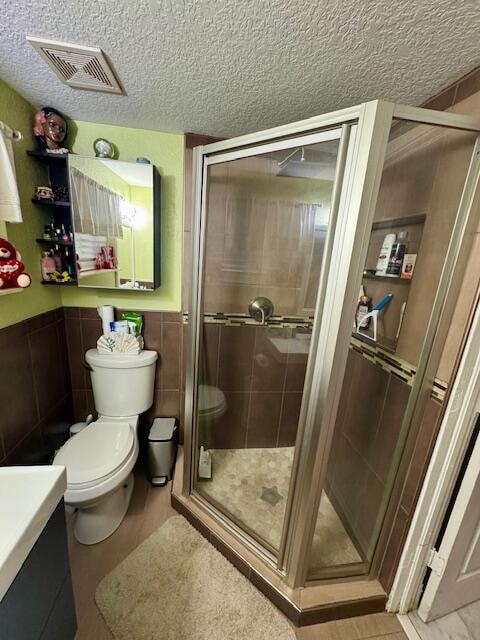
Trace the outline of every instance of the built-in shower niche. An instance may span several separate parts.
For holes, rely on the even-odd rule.
[[[403,217],[395,218],[375,218],[372,228],[367,256],[362,281],[363,290],[372,300],[373,307],[389,294],[394,294],[391,303],[379,313],[378,318],[376,341],[374,338],[373,323],[367,328],[361,328],[360,332],[354,331],[355,337],[368,343],[374,343],[388,351],[394,353],[401,332],[413,279],[405,279],[400,276],[376,275],[376,269],[377,263],[384,239],[387,234],[404,232],[408,234],[405,242],[406,246],[406,253],[420,255],[422,237],[426,215],[413,212]]]
[[[373,307],[388,293],[393,293],[392,302],[378,315],[377,340],[373,341],[373,325],[360,331],[368,336],[363,338],[354,331],[355,337],[371,345],[376,345],[413,365],[417,365],[422,343],[451,234],[463,186],[463,179],[467,172],[472,139],[471,134],[432,125],[411,123],[405,124],[394,120],[391,129],[364,269],[362,283],[366,294],[373,299]],[[374,275],[385,236],[390,233],[398,234],[407,231],[406,253],[417,255],[412,279]]]

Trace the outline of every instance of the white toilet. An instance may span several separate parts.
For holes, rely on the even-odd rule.
[[[208,385],[199,385],[199,398],[198,402],[199,418],[201,420],[214,420],[219,418],[224,415],[227,409],[227,405],[225,396],[222,390],[216,387]]]
[[[216,422],[227,412],[227,404],[225,396],[222,390],[214,386],[206,385],[199,385],[198,394],[198,410],[199,428],[198,447],[203,446],[207,449],[215,448],[216,439],[214,434],[216,429]]]
[[[110,536],[119,526],[128,508],[134,484],[132,471],[138,455],[138,416],[152,406],[154,391],[155,365],[158,354],[154,351],[143,351],[138,355],[115,355],[101,354],[95,348],[86,352],[86,361],[89,366],[96,409],[99,415],[98,419],[68,440],[55,457],[53,464],[66,466],[67,475],[67,489],[65,495],[65,503],[77,509],[75,528],[75,535],[78,541],[84,544],[95,544]]]

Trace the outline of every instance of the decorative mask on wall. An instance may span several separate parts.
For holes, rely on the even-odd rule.
[[[68,128],[67,122],[64,116],[58,111],[52,107],[46,106],[38,111],[35,115],[33,132],[36,137],[39,150],[51,153],[68,153],[68,149],[64,148],[64,143],[67,136]]]

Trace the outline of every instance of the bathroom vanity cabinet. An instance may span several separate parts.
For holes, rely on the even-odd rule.
[[[0,640],[73,640],[77,629],[74,601],[68,555],[64,507],[63,499],[58,505],[9,589],[0,603]]]
[[[0,533],[0,640],[74,640],[77,626],[69,562],[63,494],[66,482],[64,468],[49,466],[45,467],[4,467],[0,476],[1,491],[0,506],[2,514],[2,529]]]

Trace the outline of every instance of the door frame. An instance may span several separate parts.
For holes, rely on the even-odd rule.
[[[387,611],[404,615],[417,608],[421,597],[422,585],[457,479],[475,427],[475,418],[480,409],[480,352],[478,348],[480,341],[480,292],[477,292],[476,305],[466,343],[445,412],[417,505],[387,604]]]

